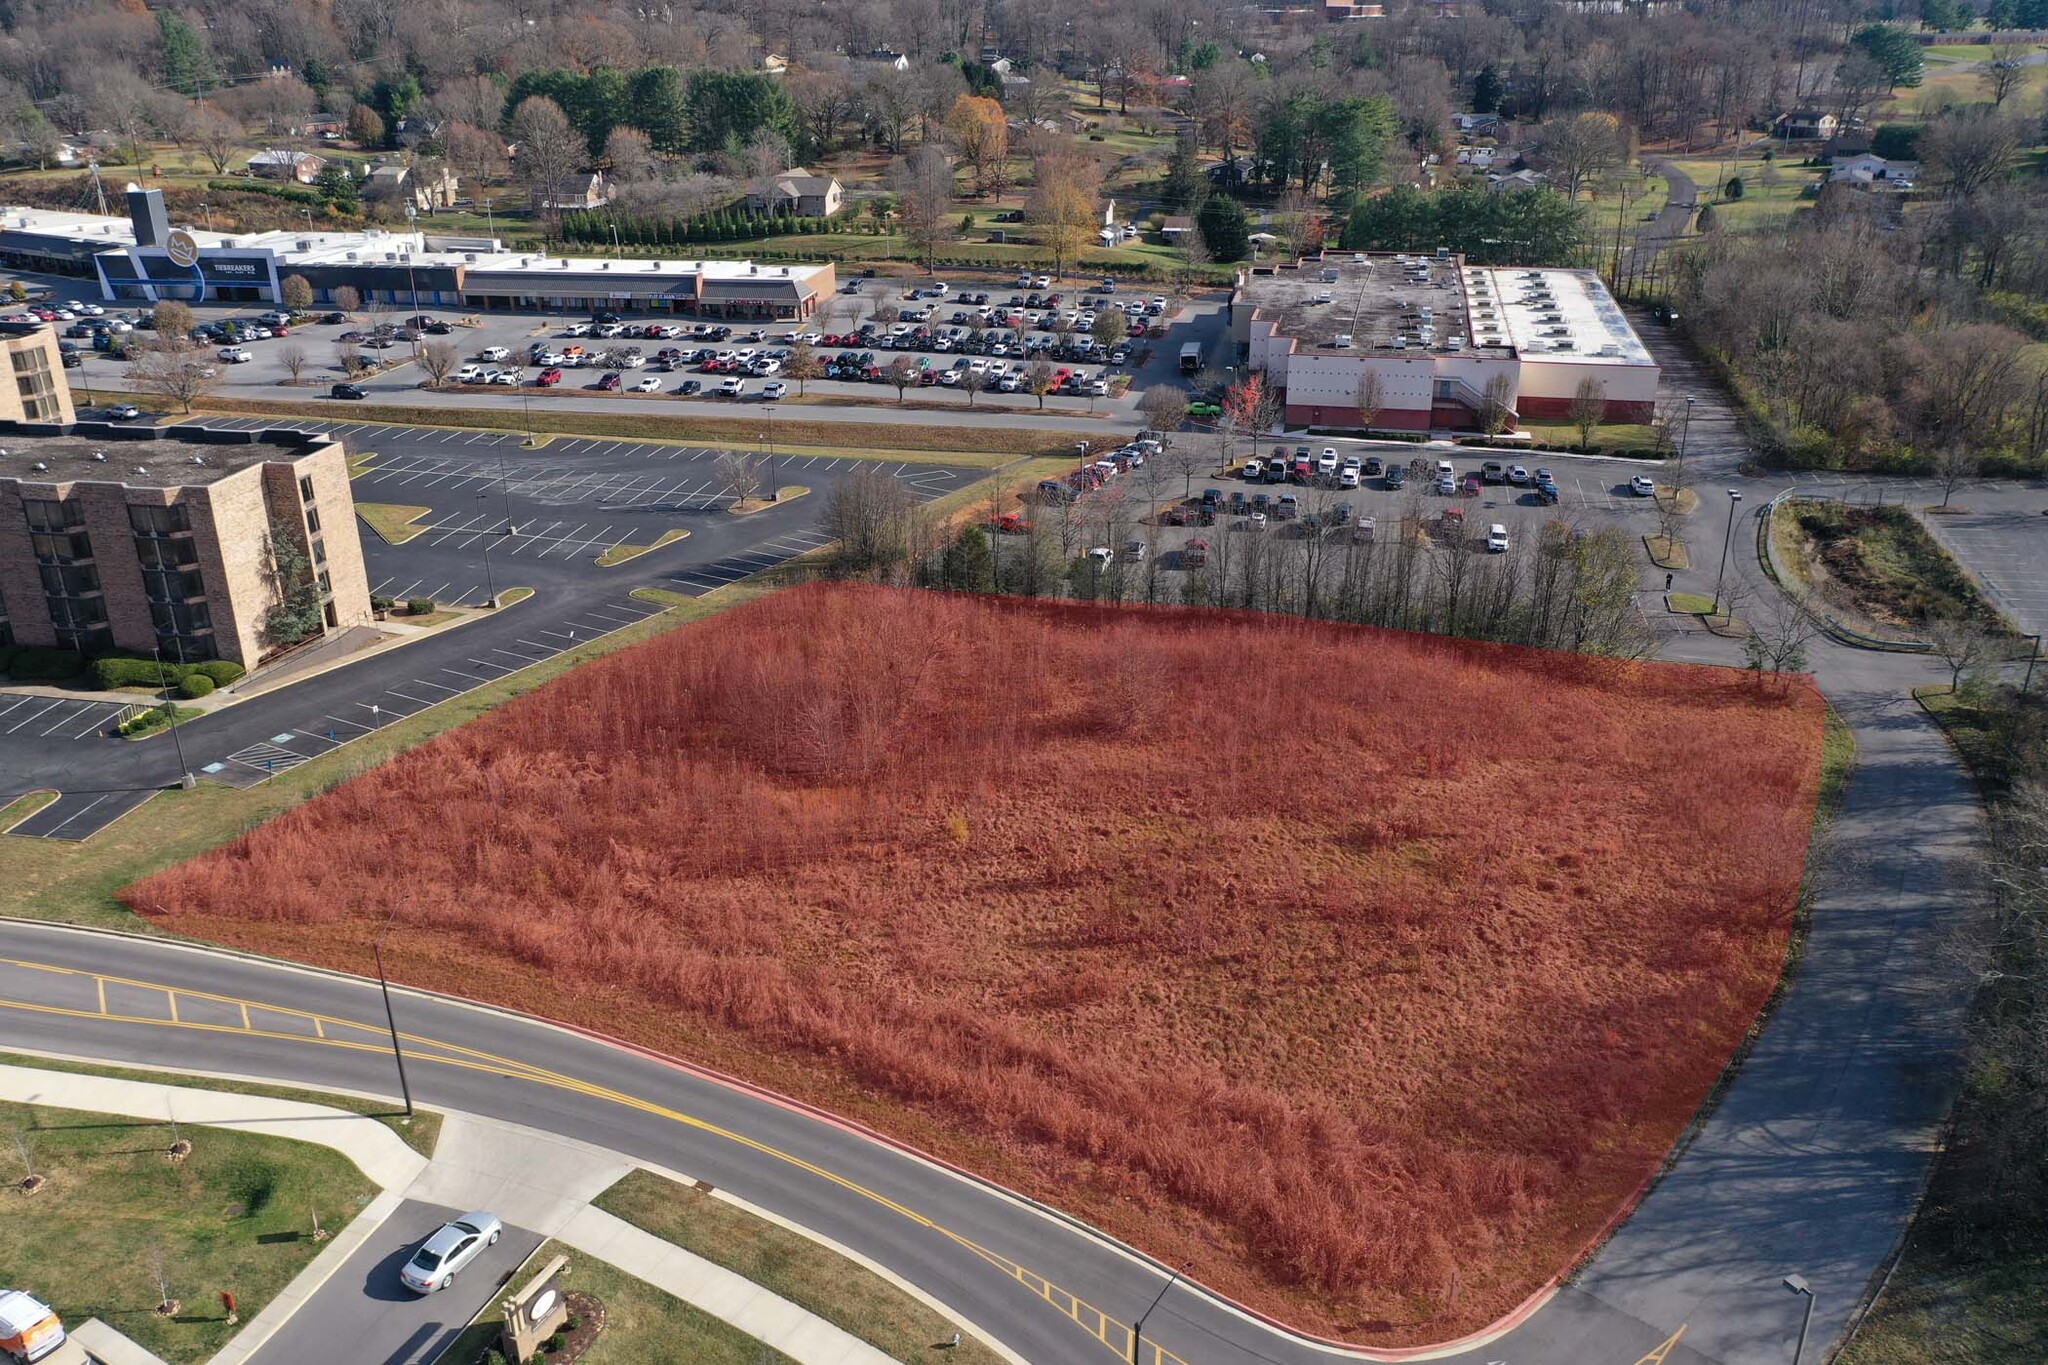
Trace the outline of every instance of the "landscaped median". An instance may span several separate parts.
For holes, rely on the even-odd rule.
[[[423,533],[427,528],[416,523],[433,512],[431,507],[418,505],[402,505],[357,501],[355,507],[356,514],[388,545],[401,545]]]
[[[682,528],[664,531],[653,543],[640,545],[621,542],[611,546],[595,559],[596,567],[614,567],[686,538],[690,533]]]

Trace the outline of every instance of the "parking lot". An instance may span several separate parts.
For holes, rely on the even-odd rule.
[[[1099,294],[1097,280],[1075,281],[1048,290],[1018,289],[1014,276],[949,277],[945,297],[908,299],[907,294],[934,281],[859,279],[859,292],[835,294],[809,322],[760,324],[634,314],[623,321],[638,329],[652,322],[679,327],[686,335],[672,339],[569,335],[589,318],[552,313],[472,313],[453,307],[422,306],[420,314],[454,324],[449,334],[420,337],[420,345],[448,341],[482,369],[513,369],[531,386],[547,367],[528,362],[536,342],[558,352],[577,345],[593,358],[609,347],[637,348],[648,364],[618,373],[619,395],[604,394],[605,369],[560,366],[561,380],[549,390],[482,384],[462,390],[464,401],[491,405],[553,401],[569,395],[642,402],[658,410],[676,402],[731,407],[736,401],[716,395],[725,374],[702,371],[697,361],[667,369],[655,362],[658,351],[708,349],[731,356],[742,370],[769,351],[788,348],[799,335],[813,338],[820,358],[870,351],[881,369],[898,356],[932,371],[935,381],[911,389],[922,400],[968,403],[970,395],[935,378],[961,362],[981,361],[987,386],[972,398],[977,407],[1038,412],[1039,399],[1025,391],[1001,392],[993,366],[1022,372],[1023,348],[1085,342],[1086,330],[1053,332],[1049,323],[1068,314],[1082,321],[1081,297],[1150,303],[1152,286],[1123,284],[1116,295]],[[250,358],[240,363],[219,362],[218,392],[244,397],[303,398],[346,415],[347,400],[328,398],[330,387],[349,378],[338,361],[341,337],[416,315],[410,307],[359,313],[346,324],[312,323],[289,329],[289,336],[237,342]],[[1128,375],[1133,393],[1153,383],[1181,383],[1177,355],[1184,340],[1214,347],[1222,331],[1221,303],[1212,298],[1185,304],[1169,302],[1160,315],[1145,318],[1148,335],[1131,339],[1123,365],[1108,366],[1105,355],[1052,361],[1084,379]],[[348,344],[350,352],[370,355],[394,368],[356,380],[371,401],[404,402],[425,381],[408,342],[384,347]],[[87,350],[81,367],[69,372],[83,405],[126,382],[127,364]],[[885,350],[877,339],[854,346],[823,346],[821,338],[849,334],[865,323],[876,323],[879,336],[896,327],[929,327],[932,333],[914,348]],[[801,386],[816,398],[896,399],[896,389],[885,382],[823,378]],[[1060,305],[1027,311],[1044,325],[1032,327],[1020,308],[1003,342],[979,314],[1034,295],[1059,294]],[[1118,410],[1118,400],[1063,392],[1045,398],[1046,413]],[[269,305],[204,305],[194,310],[201,322],[251,321]],[[799,387],[784,376],[744,373],[746,406],[761,406],[764,385],[780,377],[794,398]],[[289,347],[305,353],[301,385],[293,388],[282,356]],[[715,341],[687,335],[700,326],[730,326],[731,334]],[[630,394],[631,385],[650,379],[661,381],[658,395]],[[924,322],[897,323],[895,313],[931,309]],[[978,330],[986,332],[981,354],[968,350]],[[961,295],[989,297],[988,305],[964,304]],[[686,383],[699,389],[687,397],[679,392]],[[480,359],[501,349],[506,360]],[[1000,343],[1008,354],[985,354]]]
[[[131,704],[73,700],[43,695],[0,691],[0,735],[23,734],[37,738],[87,739],[106,735],[137,707]]]

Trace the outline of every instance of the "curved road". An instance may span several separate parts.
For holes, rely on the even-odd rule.
[[[1905,695],[1936,671],[1922,658],[1861,653],[1817,642],[1814,669],[1856,734],[1861,756],[1825,861],[1804,960],[1747,1062],[1678,1160],[1611,1240],[1564,1287],[1503,1336],[1441,1357],[1517,1365],[1779,1365],[1790,1358],[1802,1305],[1779,1281],[1796,1271],[1815,1287],[1815,1342],[1835,1342],[1895,1244],[1926,1173],[1956,1082],[1966,983],[1942,964],[1941,933],[1967,911],[1977,806],[1948,748]],[[407,990],[396,997],[421,1101],[514,1121],[686,1171],[855,1249],[921,1287],[1034,1362],[1101,1361],[1130,1353],[1128,1323],[1162,1287],[1162,1269],[1075,1223],[816,1114],[648,1056],[516,1015]],[[374,983],[179,944],[10,921],[0,925],[0,1046],[271,1077],[303,1084],[392,1094],[395,1084]],[[1147,1321],[1145,1365],[1302,1365],[1347,1354],[1275,1329],[1183,1282]],[[1704,387],[1690,437],[1701,533],[1725,522],[1739,445]],[[1754,580],[1754,555],[1740,550],[1768,487],[1752,480],[1736,528],[1735,580]],[[1684,634],[1667,656],[1735,663],[1729,641]],[[1712,573],[1695,570],[1680,587],[1710,592]],[[1675,356],[1667,366],[1681,392],[1691,383]]]

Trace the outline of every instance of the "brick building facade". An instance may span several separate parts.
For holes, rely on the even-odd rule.
[[[272,544],[289,541],[304,558],[319,595],[322,632],[369,622],[372,612],[343,446],[319,435],[0,422],[0,643],[146,654],[157,648],[171,661],[231,660],[253,669],[278,645],[265,634],[265,616],[279,598]]]

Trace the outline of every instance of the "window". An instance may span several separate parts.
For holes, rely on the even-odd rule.
[[[325,564],[327,558],[324,551],[324,542],[320,537],[315,537],[310,541],[311,559],[312,563],[319,565]]]
[[[177,602],[205,596],[202,574],[195,570],[145,570],[142,575],[146,598],[152,602]]]
[[[317,507],[308,506],[306,513],[307,525],[310,532],[317,534],[321,528],[319,513]]]
[[[192,541],[184,538],[164,540],[138,538],[135,543],[138,558],[144,570],[178,568],[196,563],[196,549]]]
[[[98,597],[76,598],[48,595],[47,599],[50,617],[58,646],[88,653],[102,652],[112,647],[112,639],[102,600]]]
[[[46,420],[61,413],[61,405],[57,400],[55,382],[47,356],[40,348],[14,351],[11,358],[16,377],[16,385],[26,417],[30,420]]]
[[[24,509],[29,528],[33,532],[50,532],[83,529],[82,506],[76,498],[59,501],[46,499],[24,499]]]
[[[88,564],[81,566],[43,565],[38,569],[45,593],[53,596],[82,597],[98,593],[101,587],[96,567]]]
[[[302,476],[299,480],[299,487],[302,501],[308,503],[313,501],[315,496],[313,482],[310,476]]]
[[[174,635],[194,635],[211,630],[210,608],[206,602],[188,603],[156,603],[151,606],[152,619],[159,636]]]
[[[63,564],[92,561],[92,554],[89,538],[82,533],[55,534],[37,533],[30,536],[33,551],[38,562],[45,564]]]
[[[156,506],[144,504],[129,504],[128,511],[132,531],[139,537],[165,537],[190,532],[188,509],[183,503],[174,503],[166,506]]]

